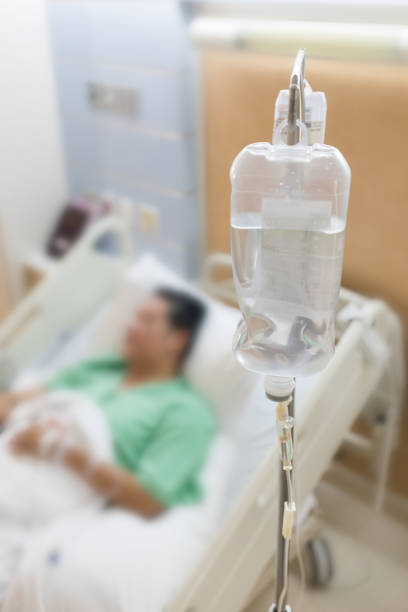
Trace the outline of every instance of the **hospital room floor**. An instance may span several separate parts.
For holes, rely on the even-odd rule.
[[[386,610],[408,610],[408,525],[384,514],[375,514],[367,505],[335,487],[323,482],[319,487],[317,494],[322,515],[322,534],[329,540],[334,560],[334,576],[329,586],[323,589],[305,589],[301,608],[295,607],[299,584],[299,580],[296,574],[291,575],[290,600],[296,612],[380,612]],[[244,612],[266,612],[274,597],[274,589],[270,586]]]

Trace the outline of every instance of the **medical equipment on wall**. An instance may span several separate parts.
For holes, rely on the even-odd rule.
[[[288,93],[280,92],[276,106],[274,143],[256,143],[246,146],[234,160],[231,170],[231,243],[235,287],[242,315],[232,342],[236,358],[247,369],[265,374],[265,389],[267,396],[277,404],[277,426],[281,452],[280,509],[277,566],[276,604],[270,609],[279,612],[291,610],[287,604],[289,546],[296,508],[293,491],[294,376],[315,374],[327,365],[334,352],[334,332],[335,310],[340,288],[345,230],[350,182],[350,169],[343,156],[336,148],[323,144],[326,108],[324,94],[304,87],[304,68],[305,54],[302,48],[296,56]],[[309,105],[309,113],[318,124],[313,145],[305,123],[305,107]],[[287,120],[281,120],[282,109],[287,108]]]
[[[64,207],[59,217],[46,246],[46,251],[49,256],[53,258],[59,259],[66,255],[82,235],[90,223],[112,212],[112,203],[107,200],[93,196],[82,197],[71,199]]]

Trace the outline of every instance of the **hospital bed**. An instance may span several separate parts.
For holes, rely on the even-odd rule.
[[[209,395],[219,421],[221,435],[231,441],[234,451],[229,455],[228,469],[217,459],[211,471],[223,473],[226,484],[217,490],[218,504],[211,535],[187,564],[180,563],[177,579],[163,594],[158,607],[145,608],[143,612],[163,610],[169,612],[238,612],[248,603],[265,571],[270,574],[276,533],[278,452],[274,427],[274,406],[264,398],[262,377],[242,370],[232,357],[231,338],[239,317],[236,309],[221,303],[234,301],[233,287],[228,274],[230,264],[229,255],[215,254],[206,259],[200,286],[194,289],[208,302],[209,316],[186,369],[186,375],[198,388]],[[0,327],[0,385],[2,389],[33,384],[81,357],[117,346],[125,322],[139,299],[158,284],[172,284],[186,288],[190,287],[150,256],[145,256],[133,263],[128,232],[122,221],[114,217],[108,217],[95,223],[66,258],[55,266],[52,272],[16,309]],[[344,441],[364,448],[380,463],[375,503],[379,509],[383,498],[390,454],[393,447],[398,422],[403,382],[403,371],[400,323],[386,304],[342,289],[338,307],[336,324],[337,344],[335,356],[325,370],[317,376],[297,381],[296,461],[298,506],[302,507],[331,463],[336,452]],[[349,431],[357,416],[363,413],[372,418],[372,399],[385,424],[383,435],[370,442]],[[117,247],[107,251],[100,246],[108,233]],[[152,589],[160,585],[162,575],[154,575]],[[138,576],[141,584],[147,576]]]

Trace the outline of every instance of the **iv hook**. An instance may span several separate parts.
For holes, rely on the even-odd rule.
[[[305,120],[304,84],[305,76],[305,49],[300,47],[295,59],[290,80],[289,91],[288,122],[288,126],[287,145],[293,145],[298,143],[300,139],[300,129],[296,122],[300,120],[303,124]]]

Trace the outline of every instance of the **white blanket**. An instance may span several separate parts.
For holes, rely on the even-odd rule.
[[[104,502],[103,498],[94,492],[86,483],[62,466],[25,457],[18,457],[11,454],[8,447],[10,440],[16,432],[35,422],[47,421],[51,418],[69,426],[73,436],[88,447],[96,457],[107,460],[111,458],[110,438],[101,412],[95,405],[78,394],[65,392],[54,392],[32,401],[21,404],[14,412],[0,438],[0,598],[9,582],[10,578],[23,550],[34,530],[59,517],[86,507],[100,508]]]
[[[120,509],[101,509],[101,500],[74,477],[57,467],[33,464],[29,467],[36,473],[36,493],[26,491],[17,506],[20,517],[28,525],[32,521],[25,505],[35,499],[37,511],[36,525],[49,520],[51,515],[61,517],[32,535],[4,600],[1,612],[104,612],[160,612],[180,588],[211,541],[222,511],[226,476],[234,461],[236,449],[228,438],[221,436],[215,442],[202,478],[206,496],[200,504],[175,508],[158,519],[149,521]],[[92,419],[83,417],[91,411],[99,412],[94,406],[85,412],[78,401],[74,406],[60,411],[61,418],[69,418],[81,434],[89,437],[89,441],[100,455],[110,454],[103,424],[91,424]],[[50,484],[61,500],[48,504],[52,497]],[[38,405],[43,419],[48,411]],[[46,487],[48,481],[48,491],[38,491],[37,486]],[[51,410],[55,417],[56,407]],[[68,405],[69,396],[65,396]]]
[[[74,438],[97,458],[110,461],[111,455],[110,437],[103,415],[95,404],[78,393],[59,391],[46,394],[41,397],[19,405],[6,424],[6,429],[0,437],[0,517],[2,521],[9,519],[23,526],[37,526],[62,514],[73,511],[91,503],[99,503],[103,500],[82,480],[63,466],[27,457],[14,456],[8,449],[9,440],[16,432],[35,422],[43,422],[52,419],[68,426]]]

